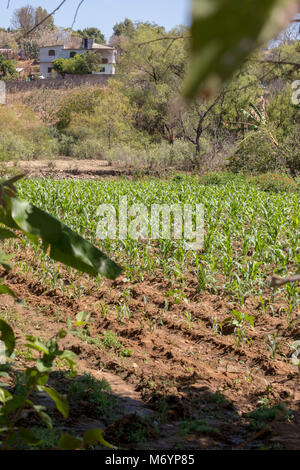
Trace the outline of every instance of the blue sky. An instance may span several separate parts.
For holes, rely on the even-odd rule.
[[[81,29],[91,26],[98,27],[108,40],[112,33],[113,26],[118,22],[123,21],[126,16],[134,21],[150,21],[166,27],[167,30],[179,24],[189,24],[189,12],[191,0],[85,0],[79,12],[77,20],[73,29]],[[61,0],[10,0],[10,8],[7,10],[7,0],[0,0],[1,13],[0,20],[0,27],[9,27],[13,11],[25,5],[29,4],[35,7],[42,6],[50,12],[61,3]],[[57,26],[70,27],[72,23],[75,11],[80,0],[67,0],[60,10],[55,14],[55,23]]]

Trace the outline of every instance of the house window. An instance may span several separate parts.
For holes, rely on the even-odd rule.
[[[53,70],[53,68],[52,67],[48,67],[48,73],[51,74]]]
[[[70,58],[72,58],[76,56],[78,54],[74,51],[73,51],[71,52],[70,53]]]
[[[108,59],[106,58],[102,58],[102,64],[108,64]]]
[[[55,50],[49,50],[49,56],[53,56],[51,57],[55,56]]]

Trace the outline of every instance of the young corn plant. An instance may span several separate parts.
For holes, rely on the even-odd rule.
[[[0,240],[6,240],[19,238],[15,231],[22,232],[37,246],[41,239],[44,252],[53,260],[94,276],[101,274],[111,279],[115,279],[121,272],[121,267],[76,233],[70,228],[52,216],[30,203],[18,198],[15,183],[24,176],[20,175],[0,183]],[[26,348],[37,352],[39,356],[34,367],[27,368],[24,372],[22,393],[18,395],[13,393],[5,382],[0,384],[0,450],[14,449],[18,440],[22,441],[32,446],[37,445],[40,441],[30,429],[18,425],[19,417],[25,408],[32,408],[49,428],[52,428],[52,422],[44,407],[38,405],[32,400],[32,396],[35,391],[41,391],[47,393],[54,401],[58,410],[64,418],[68,417],[69,411],[68,404],[65,398],[47,384],[55,360],[65,361],[74,374],[75,356],[71,351],[60,351],[57,342],[67,334],[63,329],[58,335],[46,342],[31,336],[27,336]],[[3,381],[9,378],[9,366],[6,362],[7,358],[11,359],[15,348],[16,340],[12,329],[8,323],[0,319],[0,338],[1,354],[0,375]],[[105,446],[112,447],[103,439],[102,430],[95,430],[94,433],[86,433],[82,439],[75,439],[66,435],[61,437],[58,448],[65,449],[82,449],[87,446],[99,443]],[[16,294],[1,281],[0,288],[0,294],[8,294],[16,298]],[[79,326],[85,325],[87,320],[86,312],[81,312],[76,320]],[[0,262],[6,270],[11,269],[4,256],[0,256]],[[46,265],[42,265],[43,270],[47,269]]]
[[[296,341],[289,347],[291,348],[293,352],[291,358],[291,364],[296,365],[299,369],[300,372],[300,358],[299,360],[300,352],[300,340]]]
[[[285,289],[287,300],[288,306],[286,310],[287,310],[287,315],[289,320],[290,320],[293,313],[295,309],[296,309],[300,302],[300,293],[299,288],[296,282],[291,282],[286,285]]]
[[[222,323],[218,322],[218,320],[213,314],[211,317],[211,321],[213,332],[217,335],[222,335]]]
[[[233,333],[235,337],[236,343],[236,347],[239,347],[246,342],[251,345],[252,339],[247,337],[246,329],[245,328],[247,324],[252,328],[254,328],[254,317],[250,315],[234,310],[232,311],[232,316],[227,318],[222,322],[221,327],[223,333]]]
[[[269,334],[265,336],[265,343],[267,348],[271,355],[272,359],[275,359],[276,354],[279,350],[280,346],[280,342],[278,340],[278,333],[274,331],[273,335]]]
[[[132,315],[130,309],[126,304],[127,303],[119,302],[119,304],[116,308],[118,321],[123,324],[124,320],[128,320],[130,319]]]
[[[18,449],[19,442],[32,447],[42,444],[42,440],[28,427],[23,427],[18,424],[23,411],[31,409],[36,413],[49,430],[53,432],[53,422],[47,411],[46,407],[36,403],[35,392],[45,392],[54,402],[58,410],[65,420],[69,415],[69,406],[65,397],[52,387],[46,386],[57,360],[62,361],[69,367],[71,377],[75,375],[76,359],[76,354],[71,351],[59,349],[58,341],[66,336],[66,332],[62,330],[47,342],[32,336],[26,336],[27,342],[25,346],[29,352],[34,350],[38,356],[30,359],[35,364],[25,369],[19,381],[22,385],[16,391],[11,391],[6,381],[14,371],[12,365],[5,361],[0,367],[0,377],[4,382],[0,382],[0,450],[11,450]],[[83,449],[92,445],[100,444],[106,447],[113,448],[103,437],[103,431],[97,428],[92,435],[87,433],[81,438],[76,438],[76,444],[73,437],[66,434],[61,435],[58,446],[61,450],[78,449]],[[5,357],[12,358],[16,343],[14,332],[6,322],[0,320],[1,343],[3,347],[0,353],[0,359]]]
[[[193,317],[191,313],[186,311],[183,312],[184,315],[187,319],[188,325],[188,329],[191,330],[192,328]]]

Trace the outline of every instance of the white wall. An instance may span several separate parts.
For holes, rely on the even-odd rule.
[[[93,72],[93,74],[95,74],[100,75],[98,74],[107,75],[114,75],[115,73],[115,66],[112,64],[103,64],[103,67],[104,71],[100,72]]]
[[[109,64],[115,64],[116,62],[116,55],[114,50],[101,50],[100,48],[100,53],[102,57],[108,59]]]
[[[48,78],[52,75],[49,73],[48,72],[48,68],[53,66],[54,65],[50,62],[48,63],[41,63],[40,66],[40,74],[46,78]]]
[[[62,56],[63,46],[52,46],[54,47],[49,47],[41,48],[40,51],[40,62],[48,62],[46,63],[52,62]],[[49,50],[55,50],[55,56],[49,56]]]
[[[78,54],[86,53],[88,51],[85,49],[78,50],[74,49],[64,49],[64,46],[59,46],[45,47],[40,49],[40,72],[45,78],[49,78],[51,74],[48,73],[48,68],[52,66],[52,62],[58,58],[69,59],[71,52],[75,52]],[[116,62],[116,50],[105,49],[101,50],[100,48],[96,50],[98,50],[102,57],[108,60],[108,64],[103,64],[104,71],[98,74],[115,75],[115,68],[113,64],[117,63]],[[55,50],[55,56],[49,56],[49,50]]]

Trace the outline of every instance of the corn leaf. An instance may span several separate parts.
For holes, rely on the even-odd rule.
[[[193,0],[193,19],[191,31],[192,35],[191,46],[191,64],[186,83],[185,92],[186,98],[193,99],[199,90],[205,91],[205,87],[211,92],[221,84],[229,80],[237,69],[243,64],[249,55],[259,46],[271,38],[278,30],[284,26],[282,19],[283,9],[292,0]]]
[[[11,217],[15,223],[24,233],[37,239],[42,239],[45,249],[50,248],[49,256],[56,261],[63,263],[78,270],[95,276],[100,274],[110,279],[114,279],[121,273],[122,268],[95,247],[57,219],[26,201],[22,201],[16,198],[11,197],[9,206],[11,210]]]

